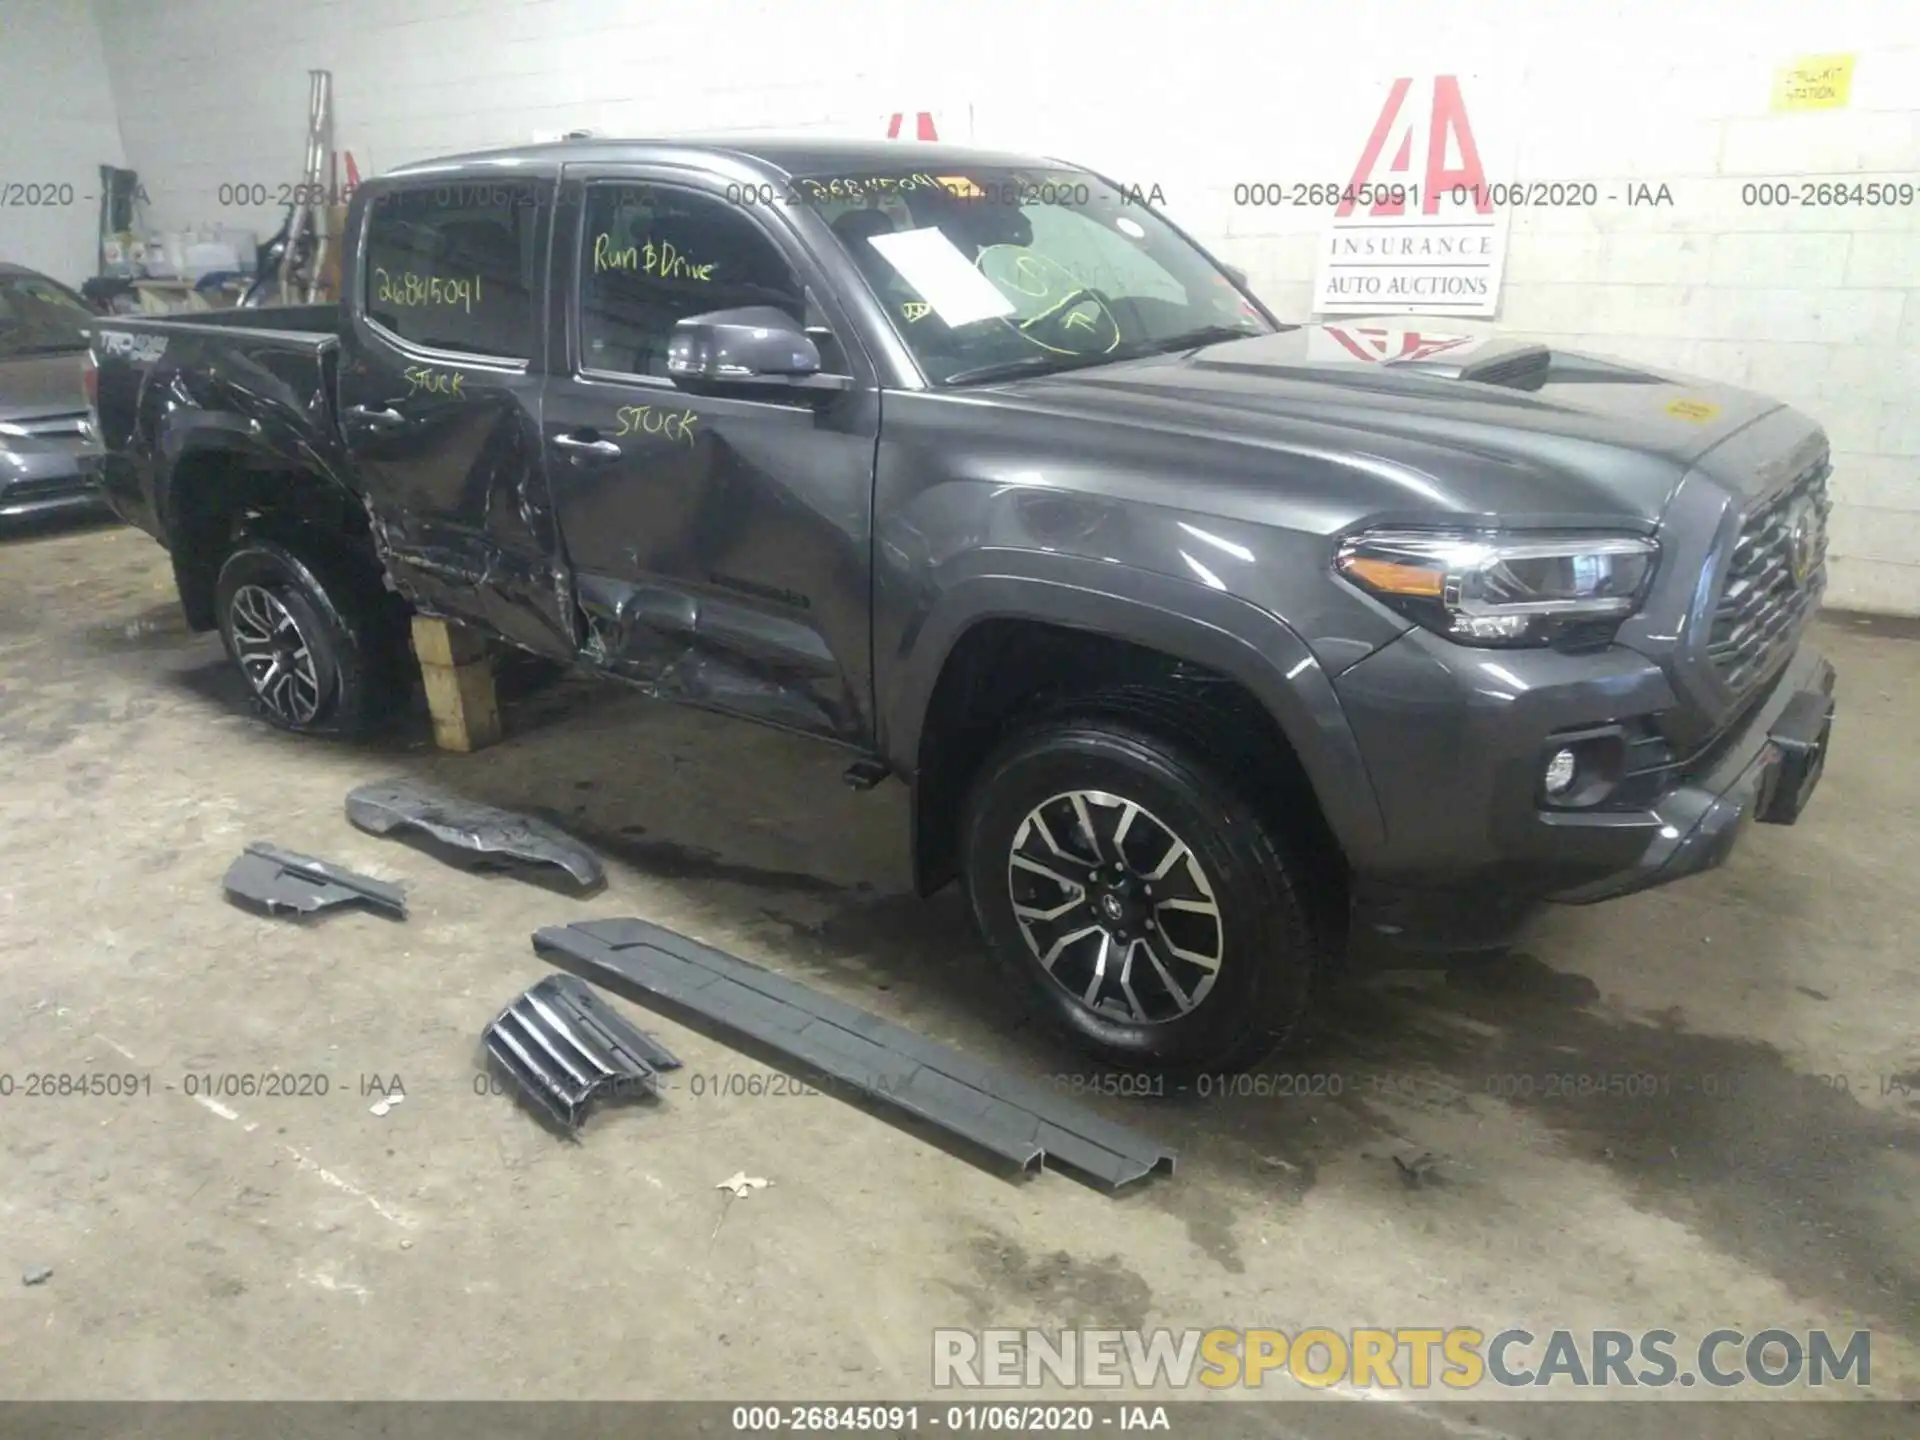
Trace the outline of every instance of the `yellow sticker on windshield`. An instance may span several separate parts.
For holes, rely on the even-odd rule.
[[[1711,403],[1693,399],[1682,398],[1672,401],[1666,408],[1668,413],[1676,418],[1693,423],[1705,423],[1719,414],[1720,406]]]
[[[957,197],[969,199],[980,198],[985,192],[969,178],[961,176],[938,176],[938,182]]]

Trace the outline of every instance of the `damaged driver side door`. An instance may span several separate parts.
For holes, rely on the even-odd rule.
[[[880,392],[843,316],[823,308],[803,246],[776,221],[725,201],[720,184],[657,180],[637,166],[579,173],[571,166],[563,179],[555,294],[569,294],[565,339],[556,337],[543,418],[547,473],[586,631],[586,658],[598,667],[669,698],[856,745],[871,736],[870,586],[872,482]],[[667,374],[667,339],[681,318],[749,306],[781,308],[805,328],[848,387],[831,392],[684,390]]]

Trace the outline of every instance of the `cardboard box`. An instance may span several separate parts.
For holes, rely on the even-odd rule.
[[[319,291],[321,299],[336,300],[340,298],[340,267],[344,244],[348,206],[331,206],[324,211],[324,233],[326,237],[326,253],[321,270]]]

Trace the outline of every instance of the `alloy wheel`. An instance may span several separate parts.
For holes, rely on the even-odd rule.
[[[237,660],[260,702],[286,723],[304,725],[313,722],[322,702],[322,687],[311,647],[288,607],[271,590],[249,583],[234,591],[230,605],[230,629]]]
[[[1014,913],[1033,958],[1053,980],[1091,1010],[1134,1024],[1157,1024],[1181,1018],[1199,1006],[1216,981],[1224,955],[1224,929],[1211,881],[1190,846],[1169,826],[1139,803],[1099,790],[1063,791],[1033,808],[1018,827],[1009,854],[1008,883]]]

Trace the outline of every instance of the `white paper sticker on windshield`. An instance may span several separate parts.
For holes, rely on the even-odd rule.
[[[1001,318],[1014,314],[1015,306],[965,258],[961,251],[937,228],[930,227],[870,237],[869,242],[915,289],[946,325],[956,327],[991,318]]]

